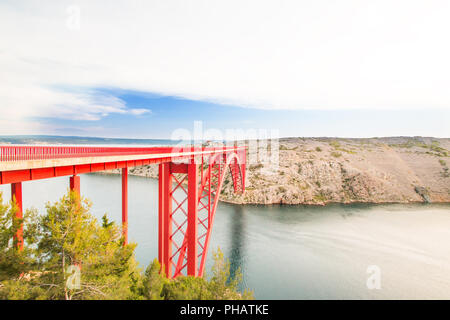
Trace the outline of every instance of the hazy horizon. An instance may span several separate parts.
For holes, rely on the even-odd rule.
[[[131,138],[109,137],[90,136],[86,136],[42,135],[0,135],[0,144],[6,141],[10,140],[15,141],[13,140],[39,139],[37,138],[45,139],[47,138],[53,140],[64,139],[71,140],[69,139],[78,140],[98,140],[105,141],[110,140],[115,142],[122,141],[130,141],[139,142],[139,141],[143,143],[147,141],[157,142],[160,141],[177,141],[179,142],[184,140],[165,138]],[[419,138],[426,139],[450,139],[450,137],[417,136],[389,136],[367,137],[350,137],[328,136],[313,136],[309,137],[305,136],[287,136],[285,137],[279,137],[279,139],[294,139],[298,138],[303,139],[353,139],[357,140],[372,139],[406,138],[411,139]],[[25,144],[23,140],[17,144]],[[205,141],[209,139],[204,139],[201,141]],[[243,139],[246,140],[254,140],[252,139]],[[43,142],[49,142],[48,140]]]

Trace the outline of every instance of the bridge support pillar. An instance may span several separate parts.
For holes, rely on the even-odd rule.
[[[188,164],[188,201],[187,236],[187,274],[191,276],[198,276],[198,248],[197,244],[198,228],[198,187],[199,189],[198,180],[198,165],[193,161]]]
[[[175,277],[181,274],[180,270],[187,266],[187,275],[195,276],[199,276],[198,255],[198,228],[199,182],[199,166],[193,160],[187,164],[163,163],[159,165],[159,201],[158,258],[168,278]],[[174,198],[174,194],[177,189],[179,193],[178,198],[182,193],[187,197],[178,200]],[[174,174],[179,174],[185,178],[175,177],[174,179]],[[180,236],[184,237],[183,242],[180,242]],[[187,180],[187,189],[183,184]],[[178,215],[178,219],[174,219],[174,215]],[[176,204],[172,209],[173,203]],[[173,269],[175,266],[175,274]]]
[[[16,183],[12,183],[11,186],[11,197],[16,207],[16,211],[15,216],[18,219],[23,219],[22,193],[22,185],[21,181]],[[23,224],[21,221],[21,224],[14,236],[13,239],[15,245],[18,250],[23,250]]]
[[[70,177],[70,191],[75,192],[80,196],[81,195],[80,190],[80,177],[78,175],[74,175]]]
[[[128,168],[123,168],[122,171],[122,229],[124,240],[124,245],[128,244]]]
[[[171,239],[172,231],[172,174],[170,166],[170,163],[161,163],[159,166],[159,207],[158,218],[159,222],[158,233],[158,258],[160,263],[168,278],[172,278],[172,268],[171,264],[172,248],[172,237]]]

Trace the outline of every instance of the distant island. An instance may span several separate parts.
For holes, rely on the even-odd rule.
[[[361,138],[284,138],[279,140],[279,152],[280,160],[278,170],[274,172],[269,164],[259,163],[247,165],[246,193],[242,195],[235,195],[232,190],[232,182],[229,177],[225,180],[221,200],[241,204],[306,204],[323,205],[329,203],[393,203],[450,202],[450,175],[449,168],[450,138],[413,137]],[[169,140],[85,138],[81,137],[34,136],[7,137],[2,136],[0,143],[21,143],[34,144],[38,143],[57,144],[145,144],[152,145],[177,143]],[[157,178],[157,165],[130,168],[130,175]]]

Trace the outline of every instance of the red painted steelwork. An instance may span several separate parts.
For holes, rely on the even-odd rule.
[[[144,148],[140,147],[136,148],[124,147],[104,147],[56,146],[0,146],[0,161],[12,161],[35,160],[58,159],[71,158],[90,157],[132,155],[166,153],[170,153],[173,148],[171,147],[150,147]]]
[[[22,217],[22,195],[21,182],[63,176],[70,176],[70,189],[80,194],[80,178],[78,174],[115,169],[122,169],[122,214],[123,232],[126,244],[128,240],[128,167],[152,164],[159,164],[158,251],[158,258],[168,278],[185,274],[195,276],[203,276],[207,251],[218,201],[227,168],[229,168],[235,192],[239,193],[245,191],[246,147],[197,148],[191,147],[176,148],[172,147],[134,148],[94,147],[0,146],[0,184],[12,184],[12,196],[18,206],[17,217]],[[23,248],[23,229],[21,228],[14,237],[19,248]],[[4,168],[17,168],[8,170]]]
[[[122,171],[122,229],[124,240],[124,245],[128,244],[128,168],[123,168]]]
[[[216,154],[227,152],[235,147],[213,148],[204,148],[200,151],[198,148],[184,147],[121,148],[105,147],[106,148],[88,147],[44,147],[36,146],[32,147],[16,146],[0,146],[0,184],[7,184],[49,178],[116,169],[175,161],[192,158],[192,151]],[[52,160],[60,160],[66,158],[65,165],[55,165],[51,163],[42,163],[41,167],[35,168],[30,167],[29,161]],[[27,167],[19,170],[11,169],[3,169],[10,163],[21,163]],[[143,158],[138,160],[119,161],[113,158],[118,156],[122,157],[133,156],[138,156]],[[76,164],[76,159],[81,159],[89,157],[89,163],[85,164]],[[70,159],[74,159],[74,164],[70,164]],[[69,154],[63,154],[67,150]],[[130,152],[126,153],[129,148]]]
[[[202,276],[205,268],[206,256],[219,197],[227,168],[230,169],[235,192],[243,192],[245,188],[244,179],[246,149],[236,149],[231,151],[205,156],[208,158],[195,161],[191,161],[187,164],[161,164],[159,172],[160,199],[159,214],[160,222],[164,223],[164,228],[160,229],[159,242],[159,259],[169,278],[183,275]]]
[[[81,195],[80,188],[80,177],[76,175],[70,177],[70,190],[77,193],[79,197]]]
[[[198,250],[197,241],[198,217],[198,188],[199,190],[198,181],[198,165],[192,162],[188,166],[188,206],[187,229],[187,257],[188,261],[187,270],[187,274],[192,276],[196,276],[198,272],[198,259],[197,255]]]
[[[162,193],[160,199],[161,200],[160,207],[161,211],[159,214],[163,223],[162,229],[162,235],[160,235],[160,239],[162,240],[159,245],[159,248],[163,250],[160,254],[161,258],[160,262],[162,267],[165,269],[166,275],[169,279],[172,275],[172,269],[170,266],[170,258],[172,254],[172,238],[168,235],[172,235],[172,219],[171,215],[172,211],[172,175],[170,171],[170,163],[164,163],[160,165],[160,170],[161,174],[159,177],[160,188]]]
[[[164,179],[159,178],[158,190],[158,260],[161,264],[164,260],[164,237],[163,239],[165,223],[164,222],[164,217],[165,213],[164,208],[164,200],[165,191],[164,184]],[[158,175],[160,177],[164,176],[163,172],[165,168],[163,164],[160,164],[158,170],[159,168]]]
[[[22,194],[22,185],[19,181],[18,183],[15,183],[11,184],[11,194],[12,200],[17,208],[16,209],[15,217],[18,219],[23,219],[23,215]],[[23,248],[23,224],[21,223],[13,238],[14,243],[17,248],[17,249],[22,250]]]

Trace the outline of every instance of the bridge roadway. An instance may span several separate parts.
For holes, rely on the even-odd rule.
[[[243,148],[231,147],[216,148],[166,147],[132,148],[120,147],[92,147],[30,146],[0,146],[0,184],[4,184],[76,174],[102,171],[107,170],[161,163],[171,161],[178,161],[196,156],[208,156],[219,153],[232,152]]]

